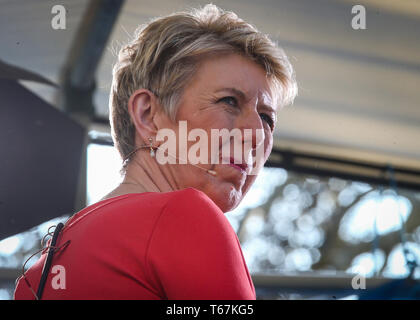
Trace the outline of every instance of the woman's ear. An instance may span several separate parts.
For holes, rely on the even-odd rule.
[[[144,141],[148,141],[148,138],[152,136],[156,136],[158,129],[155,122],[155,116],[158,110],[158,102],[156,96],[150,91],[146,89],[137,89],[131,96],[128,102],[128,110],[132,120],[137,132],[141,137]]]

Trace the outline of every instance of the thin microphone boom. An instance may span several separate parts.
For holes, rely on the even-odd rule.
[[[217,172],[213,170],[209,169],[206,169],[194,164],[190,163],[189,164],[194,166],[202,170],[203,170],[212,175],[215,176],[217,175]],[[182,160],[186,162],[188,162],[185,159],[179,158],[170,154],[171,153],[167,152],[168,156],[170,156],[175,159],[178,160]],[[155,148],[162,150],[161,149],[161,148],[157,146]]]

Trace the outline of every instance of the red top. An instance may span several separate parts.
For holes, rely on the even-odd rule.
[[[55,253],[43,294],[42,299],[174,299],[185,300],[190,299],[205,300],[256,299],[255,290],[245,262],[237,236],[223,212],[202,192],[192,188],[164,193],[149,192],[123,195],[101,201],[83,209],[68,220],[58,238],[57,248],[70,239],[68,246]],[[46,255],[45,250],[39,260],[26,272],[26,276],[36,293]],[[14,299],[34,299],[34,296],[23,278],[18,278]]]

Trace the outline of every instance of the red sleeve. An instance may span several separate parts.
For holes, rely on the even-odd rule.
[[[146,256],[149,274],[160,284],[162,292],[168,299],[181,300],[195,299],[200,300],[224,300],[243,299],[250,300],[255,299],[255,290],[244,259],[237,236],[223,212],[202,192],[192,188],[188,188],[182,191],[167,203],[158,220],[153,231]]]

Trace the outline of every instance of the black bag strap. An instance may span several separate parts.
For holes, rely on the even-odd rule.
[[[48,251],[48,254],[45,262],[44,265],[40,281],[37,292],[37,297],[40,301],[42,298],[42,296],[46,282],[51,266],[53,257],[55,250],[55,246],[60,232],[64,226],[64,224],[63,223],[59,223],[55,229]]]

